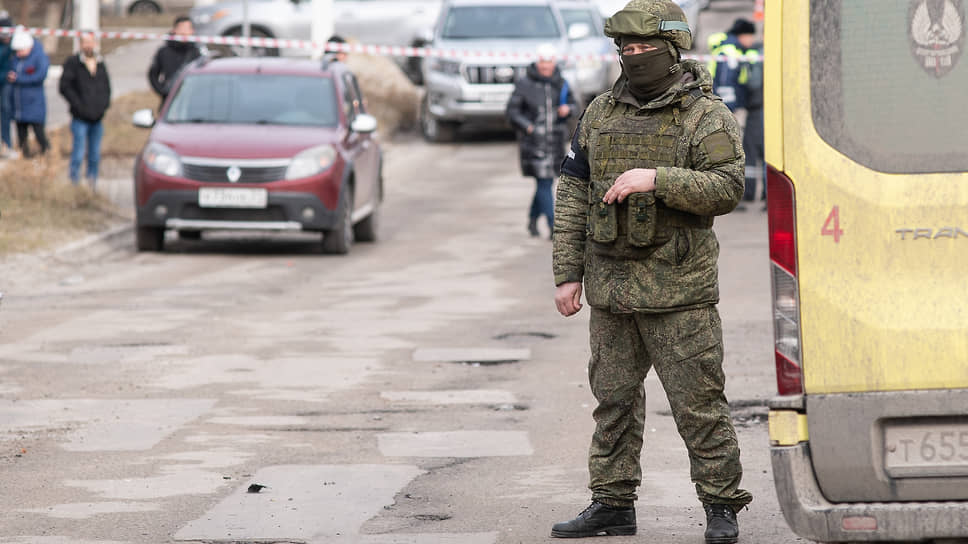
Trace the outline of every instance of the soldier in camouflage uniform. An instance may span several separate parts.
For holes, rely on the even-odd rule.
[[[739,449],[724,391],[722,330],[716,306],[719,298],[717,273],[718,243],[712,229],[713,217],[733,211],[744,191],[744,157],[738,125],[729,110],[711,91],[711,77],[701,62],[680,60],[679,48],[690,49],[692,38],[683,12],[672,0],[633,0],[606,22],[605,33],[617,41],[624,71],[611,90],[594,99],[583,115],[562,168],[556,202],[553,258],[557,309],[567,317],[581,310],[582,281],[591,310],[589,380],[598,405],[593,414],[597,425],[588,455],[592,504],[575,519],[554,525],[552,537],[636,534],[634,503],[641,480],[640,458],[645,416],[644,378],[654,366],[667,395],[676,424],[689,453],[692,478],[707,514],[706,543],[726,544],[738,541],[736,513],[753,499],[739,487],[742,474]]]

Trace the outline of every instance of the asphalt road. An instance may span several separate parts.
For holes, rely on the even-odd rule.
[[[73,253],[7,260],[0,283],[5,294],[0,323],[0,543],[171,542],[533,543],[547,541],[551,523],[571,518],[588,504],[585,461],[594,401],[586,385],[587,310],[568,320],[554,312],[549,241],[526,236],[526,215],[533,182],[518,175],[514,143],[504,138],[433,147],[416,140],[392,143],[386,154],[387,197],[379,243],[355,246],[349,257],[322,256],[316,237],[220,235],[196,243],[171,240],[165,254],[136,254],[130,240]],[[785,524],[773,493],[763,401],[773,393],[765,214],[757,210],[723,217],[715,224],[722,246],[720,270],[728,384],[746,469],[745,485],[757,498],[740,516],[744,543],[797,542]],[[644,481],[638,506],[640,537],[612,537],[609,542],[701,543],[703,514],[689,481],[687,460],[658,380],[650,375]],[[251,483],[269,487],[247,494]]]
[[[135,254],[131,239],[3,261],[0,276],[0,470],[0,543],[54,544],[200,542],[289,542],[395,544],[473,544],[549,542],[550,525],[577,515],[588,503],[585,462],[594,400],[587,389],[587,310],[568,320],[554,312],[549,241],[526,237],[525,222],[533,182],[518,175],[514,143],[485,135],[455,145],[429,146],[415,140],[392,143],[386,154],[387,195],[379,243],[356,246],[348,257],[323,256],[315,236],[219,235],[195,243],[169,239],[169,253]],[[741,542],[780,544],[801,541],[786,527],[775,498],[769,463],[764,401],[774,393],[765,215],[758,210],[721,217],[715,227],[722,246],[720,269],[728,383],[752,505],[740,515]],[[639,536],[608,538],[607,542],[701,543],[704,517],[689,480],[687,458],[655,375],[647,379],[648,411],[643,483],[637,508]],[[736,12],[705,13],[701,32],[727,26]]]

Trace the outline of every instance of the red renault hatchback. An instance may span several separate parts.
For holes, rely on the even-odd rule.
[[[133,121],[136,126],[153,127],[148,142],[134,165],[137,250],[158,252],[164,248],[165,231],[173,228],[182,238],[198,239],[203,231],[223,230],[309,231],[322,233],[322,250],[328,253],[346,254],[354,241],[372,241],[376,238],[378,208],[383,198],[381,149],[375,136],[376,120],[368,115],[354,75],[342,64],[296,59],[264,58],[200,59],[184,69],[156,121],[151,110],[136,111]]]

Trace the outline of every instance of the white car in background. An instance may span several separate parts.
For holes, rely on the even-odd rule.
[[[399,46],[422,46],[431,34],[443,0],[333,0],[334,33],[341,37],[361,44]],[[311,0],[247,0],[252,37],[310,40],[312,11]],[[243,0],[228,0],[204,4],[200,1],[190,14],[197,34],[205,36],[241,36],[243,27]],[[275,48],[253,47],[249,54],[256,56],[276,56],[281,53],[287,56],[308,55],[308,50],[279,50]],[[410,62],[405,57],[394,57],[408,75],[417,81],[420,76],[419,63]]]
[[[580,20],[567,24],[563,10],[577,10],[569,15],[580,19],[594,16],[592,4],[551,0],[446,0],[429,47],[445,51],[489,52],[493,55],[475,55],[427,59],[423,72],[426,91],[421,105],[420,122],[423,135],[430,142],[452,141],[463,123],[506,123],[505,110],[517,79],[523,77],[540,45],[551,44],[563,58],[612,48],[599,29]],[[558,64],[563,76],[579,100],[599,94],[612,85],[606,60],[599,58],[580,63],[572,57]],[[576,11],[585,8],[585,14]]]

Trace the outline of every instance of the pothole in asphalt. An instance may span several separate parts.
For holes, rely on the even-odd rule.
[[[536,332],[530,331],[528,332],[507,332],[494,336],[493,339],[498,340],[506,340],[514,338],[529,338],[552,339],[556,338],[555,334],[543,332]]]
[[[531,358],[531,349],[466,348],[422,348],[414,351],[412,359],[416,362],[441,362],[461,364],[472,366],[489,366],[516,363]]]
[[[764,399],[737,399],[729,402],[731,417],[735,426],[742,427],[749,427],[755,425],[766,423],[768,419],[767,401]],[[669,410],[656,411],[657,415],[670,417],[674,414]]]
[[[492,409],[495,411],[525,411],[529,410],[529,406],[523,404],[511,403],[506,403],[493,406]]]
[[[434,513],[432,514],[417,514],[413,516],[416,519],[423,521],[443,521],[451,519],[452,515],[444,513]]]

